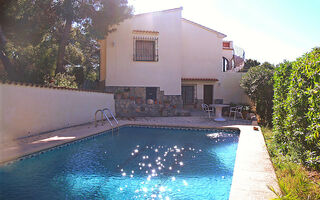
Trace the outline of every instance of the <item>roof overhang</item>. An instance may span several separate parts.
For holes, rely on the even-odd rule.
[[[183,7],[179,7],[177,8],[176,8],[164,10],[151,12],[142,13],[133,15],[134,17],[139,16],[151,14],[155,14],[160,13],[169,12],[182,11],[183,9]]]
[[[194,25],[198,27],[208,31],[216,34],[218,37],[223,38],[227,37],[228,36],[220,32],[214,30],[202,25],[197,23],[184,18],[181,18],[182,20],[183,21]]]

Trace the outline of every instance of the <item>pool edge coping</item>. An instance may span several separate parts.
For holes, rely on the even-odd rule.
[[[270,187],[274,189],[279,195],[281,192],[275,170],[268,151],[266,145],[260,126],[252,126],[251,132],[250,130],[244,130],[247,128],[239,126],[240,132],[238,145],[236,154],[236,158],[234,166],[233,177],[229,195],[229,200],[238,200],[249,199],[256,200],[254,199],[265,200],[274,199],[278,197],[270,188]],[[247,144],[249,141],[252,142],[254,137],[261,149],[249,149],[252,145]],[[248,155],[248,151],[252,151],[250,156]],[[252,128],[254,127],[258,127],[257,131]],[[265,186],[265,188],[261,187]]]

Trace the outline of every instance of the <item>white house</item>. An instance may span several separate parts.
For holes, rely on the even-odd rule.
[[[223,41],[226,35],[181,17],[182,8],[166,10],[136,15],[116,26],[116,30],[108,35],[105,40],[100,41],[101,46],[100,53],[101,58],[100,69],[100,80],[106,91],[115,92],[117,114],[138,116],[151,115],[155,116],[162,115],[178,115],[176,108],[181,108],[182,106],[197,107],[204,102],[211,105],[216,99],[222,99],[224,103],[247,103],[248,99],[239,85],[242,74],[234,72],[242,65],[240,61],[235,62],[234,48],[231,41]]]

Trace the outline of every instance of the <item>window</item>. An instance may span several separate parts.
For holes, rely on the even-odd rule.
[[[157,49],[158,43],[158,39],[156,38],[140,37],[138,38],[134,38],[134,51],[133,60],[136,61],[150,61],[157,62],[158,60],[158,47]]]
[[[224,56],[223,59],[222,71],[225,72],[228,70],[229,63],[228,58],[227,60]]]
[[[141,40],[136,40],[135,59],[137,61],[155,61],[155,41]]]

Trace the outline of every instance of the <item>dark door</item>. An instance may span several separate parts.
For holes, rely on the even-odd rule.
[[[146,101],[149,99],[151,99],[155,101],[157,98],[157,88],[155,87],[146,87]]]
[[[193,104],[194,100],[194,86],[182,86],[182,94],[183,104]]]
[[[204,85],[204,103],[208,105],[212,104],[213,102],[213,85]]]

